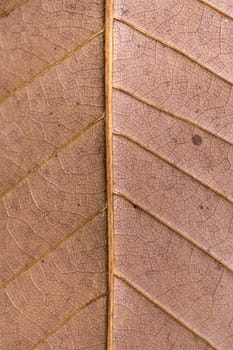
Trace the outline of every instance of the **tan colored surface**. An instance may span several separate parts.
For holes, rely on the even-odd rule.
[[[99,35],[71,56],[39,78],[1,104],[0,109],[1,124],[0,139],[0,144],[2,151],[1,155],[2,161],[6,163],[7,167],[0,167],[0,192],[6,191],[29,170],[31,170],[39,164],[46,161],[54,151],[61,147],[103,114],[103,84],[102,80],[103,74],[103,36]]]
[[[233,202],[232,179],[233,145],[232,44],[233,22],[229,16],[221,14],[224,6],[222,1],[218,11],[199,0],[173,1],[115,0],[113,100],[113,127],[115,255],[114,314],[113,349],[177,350],[204,349],[233,350],[232,306],[233,292]]]
[[[106,220],[104,121],[104,83],[103,24],[104,10],[103,1],[52,1],[30,0],[25,2],[1,2],[0,8],[9,12],[0,18],[0,69],[1,73],[0,96],[1,100],[0,111],[1,124],[0,139],[0,301],[0,350],[65,349],[106,349],[107,249]]]
[[[223,1],[215,0],[198,0],[201,1],[205,4],[209,4],[208,5],[213,7],[215,10],[227,15],[232,19],[233,17],[233,5],[231,0],[221,0]]]
[[[42,345],[38,347],[38,350],[51,350],[55,349],[60,350],[66,349],[75,350],[92,349],[105,350],[106,346],[106,298],[102,298],[85,307],[85,309],[81,310],[77,317],[73,318],[64,325],[59,331],[54,334],[49,338],[47,343]]]
[[[203,0],[114,0],[61,0],[0,0],[0,299],[0,350],[233,350],[233,95],[232,91],[233,75],[233,6],[231,1]]]
[[[152,349],[167,350],[169,349],[178,350],[182,349],[187,350],[212,350],[211,347],[180,325],[160,309],[138,293],[120,279],[116,278],[115,283],[116,292],[115,293],[115,315],[114,322],[117,332],[115,332],[114,345],[113,349],[133,349],[137,350],[146,349]]]
[[[233,59],[232,47],[233,37],[233,22],[229,18],[214,10],[198,0],[190,0],[176,1],[172,0],[164,1],[150,1],[145,3],[145,0],[128,1],[126,0],[117,0],[115,8],[115,16],[120,19],[127,21],[147,32],[149,36],[153,35],[161,41],[172,46],[177,50],[179,50],[206,67],[217,73],[229,81],[233,82],[233,73],[232,69]],[[145,12],[138,10],[145,8]]]
[[[1,19],[0,26],[0,34],[1,46],[0,55],[1,59],[0,63],[1,79],[0,99],[6,97],[21,85],[32,79],[32,77],[62,59],[72,50],[77,48],[92,35],[103,28],[103,0],[97,0],[93,2],[90,0],[83,0],[79,2],[69,0],[65,1],[30,0],[5,17]]]
[[[105,270],[105,262],[106,258],[105,253],[106,248],[105,241],[105,216],[100,214],[61,246],[56,249],[19,277],[3,291],[1,293],[1,309],[0,324],[5,327],[7,326],[6,336],[3,334],[1,341],[5,349],[15,349],[12,343],[12,339],[10,335],[16,333],[18,336],[18,343],[14,344],[19,346],[23,349],[29,349],[34,345],[38,343],[50,332],[65,320],[71,314],[75,313],[72,318],[75,324],[76,317],[79,317],[79,309],[84,307],[91,300],[104,293],[106,281]],[[71,344],[75,339],[70,339]]]
[[[9,13],[14,11],[17,7],[20,7],[23,3],[29,1],[27,0],[0,0],[0,16],[4,17],[9,15]]]

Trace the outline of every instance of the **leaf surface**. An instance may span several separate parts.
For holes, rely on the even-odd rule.
[[[113,350],[126,349],[214,349],[229,350],[233,348],[232,316],[233,277],[232,262],[233,243],[232,236],[233,199],[232,194],[232,67],[230,63],[232,59],[231,39],[233,24],[227,2],[189,0],[185,1],[173,1],[115,0],[115,18],[113,28],[114,47],[113,80],[113,153],[114,175],[114,218],[115,244]]]
[[[80,349],[101,350],[233,350],[233,238],[233,171],[233,115],[232,72],[233,7],[231,1],[203,0],[148,1],[144,0],[63,0],[0,0],[0,116],[1,120],[0,137],[0,350],[76,350]]]
[[[21,2],[0,2],[0,8],[5,11],[0,21],[1,44],[0,51],[1,59],[0,116],[1,120],[0,143],[1,147],[0,160],[0,252],[0,302],[1,306],[0,325],[0,348],[4,350],[53,349],[106,349],[106,310],[107,274],[106,219],[104,121],[104,83],[103,24],[104,10],[102,1],[50,1],[30,0]]]

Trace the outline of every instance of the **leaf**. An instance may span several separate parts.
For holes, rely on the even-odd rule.
[[[51,349],[106,349],[106,259],[107,255],[106,236],[104,143],[103,38],[103,1],[51,1],[31,0],[22,2],[0,2],[0,7],[9,12],[0,18],[1,48],[1,71],[0,108],[1,120],[0,143],[1,147],[0,160],[0,232],[1,236],[0,249],[1,253],[0,274],[1,291],[0,300],[1,307],[0,324],[1,333],[0,348],[4,350]]]
[[[0,306],[0,350],[76,350],[80,349],[111,350],[179,350],[233,350],[232,324],[233,268],[233,198],[232,185],[233,136],[232,63],[233,6],[230,0],[178,0],[174,1],[118,0],[63,0],[0,0],[0,31],[1,35],[0,132]]]
[[[233,25],[230,2],[204,1],[191,0],[185,1],[147,1],[115,0],[114,43],[113,106],[114,204],[115,241],[113,349],[214,349],[229,350],[233,348],[232,325],[233,253],[232,228],[233,207],[232,192],[232,85],[233,77],[231,40]]]
[[[27,0],[1,0],[0,5],[1,5],[0,10],[0,17],[3,17],[8,16],[9,13],[13,11]]]

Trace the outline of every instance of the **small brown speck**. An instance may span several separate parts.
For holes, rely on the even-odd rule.
[[[42,258],[42,263],[44,263],[45,262]]]
[[[121,8],[121,15],[122,17],[127,16],[128,16],[129,12],[130,11],[126,8]]]
[[[9,12],[5,11],[2,11],[4,12],[0,14],[0,18],[7,17],[9,16]]]
[[[198,146],[202,144],[202,139],[200,135],[196,134],[192,136],[192,140],[193,144]]]

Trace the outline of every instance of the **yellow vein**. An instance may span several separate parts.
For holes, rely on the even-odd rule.
[[[113,158],[112,135],[112,103],[113,57],[113,15],[114,9],[113,0],[106,0],[105,5],[105,102],[106,124],[106,170],[107,192],[107,208],[108,215],[107,219],[108,225],[108,311],[107,334],[107,349],[112,350],[113,346],[113,331],[114,285],[114,219],[113,196]]]
[[[225,263],[209,251],[204,248],[198,243],[191,238],[186,236],[185,234],[178,230],[168,223],[155,214],[153,214],[138,203],[124,194],[116,190],[115,189],[114,194],[114,195],[122,198],[131,204],[136,206],[137,207],[146,214],[169,229],[188,242],[194,246],[200,251],[206,255],[207,255],[232,274],[233,274],[233,268],[230,267]]]
[[[224,194],[213,188],[209,185],[200,179],[196,177],[182,167],[171,161],[167,158],[147,147],[142,144],[135,139],[121,132],[114,131],[113,133],[114,135],[122,137],[141,148],[149,153],[154,156],[165,162],[176,169],[200,184],[222,198],[223,199],[231,204],[233,204],[233,200],[230,199],[224,195]]]
[[[10,13],[11,13],[23,5],[30,1],[31,0],[22,0],[18,2],[13,6],[7,10],[2,9],[3,13],[0,14],[0,19],[6,17],[10,15]]]
[[[128,279],[117,273],[115,273],[115,276],[126,284],[144,298],[155,306],[157,307],[181,325],[190,332],[199,338],[214,349],[214,350],[218,350],[214,344],[207,339],[200,333],[197,331],[193,329],[185,322],[177,317],[177,315],[157,300],[152,299],[148,294],[144,292],[132,282],[128,280]]]
[[[76,52],[80,50],[91,41],[100,35],[104,32],[104,29],[102,29],[96,33],[92,35],[79,45],[72,50],[67,53],[66,54],[56,61],[47,66],[43,69],[34,75],[32,77],[16,88],[9,94],[1,99],[0,100],[0,104],[1,104],[20,91],[37,79],[42,76],[56,66],[62,63],[68,58],[75,54]]]
[[[93,214],[87,218],[73,230],[60,240],[38,257],[33,260],[23,268],[14,275],[0,286],[0,290],[2,290],[6,288],[7,287],[24,273],[26,272],[39,262],[46,257],[56,249],[63,245],[63,244],[75,235],[88,224],[92,221],[99,215],[103,213],[106,209],[106,207],[99,209]]]
[[[233,146],[233,142],[224,138],[199,124],[195,123],[190,120],[186,119],[185,118],[162,107],[160,107],[155,104],[144,98],[142,98],[131,92],[124,89],[124,88],[116,86],[113,86],[114,89],[123,93],[124,93],[140,102],[148,106],[156,109],[174,118],[176,118],[186,123],[191,125],[196,128],[198,128],[203,131],[216,138],[232,146]]]
[[[83,310],[91,304],[106,296],[106,293],[102,293],[91,300],[77,309],[71,313],[62,321],[48,332],[44,337],[33,346],[29,349],[32,350],[36,349],[39,346],[45,343],[49,338],[50,337],[62,328],[65,324],[76,316]]]
[[[95,125],[97,123],[104,119],[104,115],[102,115],[102,116],[95,119],[71,137],[63,144],[51,153],[48,157],[40,163],[36,165],[31,169],[26,172],[24,176],[23,176],[12,185],[11,187],[0,194],[0,199],[1,199],[5,196],[13,191],[17,187],[22,183],[26,181],[29,177],[42,167],[48,163],[52,158],[58,154],[63,150],[70,145],[75,141],[89,129]]]
[[[233,20],[233,17],[227,13],[215,6],[208,2],[201,0],[196,0],[198,1],[207,7],[217,12],[223,16],[229,18],[231,20]]]
[[[168,47],[179,54],[187,58],[193,62],[217,77],[232,86],[233,82],[233,81],[229,80],[226,78],[220,75],[216,72],[210,68],[206,66],[199,61],[195,60],[192,56],[179,49],[166,41],[158,37],[157,36],[146,31],[132,23],[126,20],[115,17],[115,20],[120,23],[122,23],[126,25],[132,29],[135,30],[148,38],[156,41]]]

